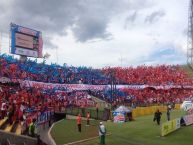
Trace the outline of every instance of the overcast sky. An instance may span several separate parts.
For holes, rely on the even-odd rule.
[[[94,67],[115,66],[133,66],[146,64],[150,65],[163,64],[181,64],[186,63],[186,52],[188,17],[188,10],[189,0],[0,0],[0,32],[2,32],[2,36],[0,39],[0,43],[2,48],[1,52],[8,52],[8,41],[6,38],[9,31],[9,24],[11,22],[38,30],[42,31],[44,39],[44,53],[48,52],[51,56],[47,61],[48,63],[52,62],[56,62],[60,64],[66,63],[70,65],[79,66],[90,66]]]

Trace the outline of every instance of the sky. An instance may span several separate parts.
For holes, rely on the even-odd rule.
[[[121,67],[144,65],[173,64],[185,64],[186,62],[188,15],[189,0],[54,0],[0,0],[0,39],[1,53],[9,53],[9,26],[11,22],[37,30],[42,31],[44,44],[43,53],[49,53],[51,57],[47,59],[47,63],[57,63],[61,65],[65,64],[76,66],[90,66],[95,68],[99,68],[109,66],[123,66]]]

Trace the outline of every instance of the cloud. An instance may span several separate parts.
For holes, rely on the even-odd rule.
[[[137,11],[134,11],[133,13],[129,15],[126,19],[127,22],[134,22],[136,20],[138,13],[137,15]]]
[[[145,22],[148,23],[153,23],[157,21],[161,18],[165,16],[165,12],[162,10],[157,11],[153,12],[145,18]]]
[[[125,58],[123,61],[123,66],[138,65],[145,63],[163,63],[164,60],[172,63],[178,59],[182,62],[184,58],[184,53],[178,52],[175,44],[179,44],[179,50],[186,50],[186,45],[187,39],[184,30],[187,30],[188,6],[188,0],[183,1],[173,0],[168,1],[158,0],[59,0],[55,1],[51,0],[0,0],[0,31],[7,32],[9,31],[9,23],[11,22],[42,31],[44,40],[44,45],[45,51],[51,54],[48,62],[57,62],[61,64],[66,63],[74,65],[83,65],[99,67],[109,64],[115,66],[120,65],[119,59],[121,54]],[[165,48],[177,51],[172,53],[165,51],[165,55],[159,51]],[[48,49],[46,48],[58,48],[56,49]],[[8,42],[6,46],[10,46]]]
[[[137,18],[138,14],[137,11],[134,11],[134,12],[128,15],[125,20],[124,28],[127,29],[128,28],[128,24],[132,23],[133,24]]]
[[[149,3],[148,0],[144,0],[144,5],[143,7],[138,4],[142,2],[139,0],[134,1],[132,0],[123,0],[119,1],[115,0],[70,0],[59,0],[55,1],[51,0],[16,0],[18,1],[10,0],[6,0],[8,1],[3,0],[3,2],[0,2],[0,15],[1,21],[0,28],[8,30],[8,23],[12,22],[39,30],[48,33],[45,35],[67,35],[66,30],[71,29],[73,33],[76,40],[82,42],[86,42],[87,40],[91,40],[97,38],[103,39],[105,40],[111,37],[111,32],[108,31],[108,25],[111,21],[111,18],[122,13],[123,12],[128,11],[135,9],[142,9],[147,6],[144,6]],[[134,15],[133,18],[129,18],[134,20]]]
[[[43,35],[43,36],[44,49],[56,49],[59,47],[57,45],[52,42],[52,38],[49,36],[45,36]]]
[[[168,42],[164,44],[159,44],[159,46],[155,46],[154,52],[153,50],[147,57],[146,57],[142,60],[140,60],[140,62],[144,62],[142,63],[150,65],[165,64],[182,64],[186,63],[186,56],[182,50],[177,47],[179,46],[171,42]]]
[[[74,27],[73,26],[72,30],[77,41],[84,42],[88,40],[96,39],[98,38],[102,39],[106,39],[110,37],[111,36],[110,32],[106,31],[108,22],[105,21],[108,21],[108,18],[102,17],[100,16],[96,17],[92,17],[88,18],[88,16],[86,17],[82,17],[81,20],[77,20]]]

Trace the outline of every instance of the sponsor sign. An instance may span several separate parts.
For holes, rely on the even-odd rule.
[[[114,119],[114,123],[121,123],[125,122],[125,113],[123,112],[113,112]]]
[[[193,103],[190,101],[184,101],[181,106],[181,108],[185,111],[190,112],[188,111],[192,111],[193,107]]]
[[[33,50],[21,48],[16,47],[15,50],[16,53],[20,55],[22,55],[34,57],[38,57],[38,52]]]
[[[173,132],[181,127],[180,122],[180,118],[175,119],[164,123],[163,123],[161,127],[161,136],[164,136],[168,134]]]

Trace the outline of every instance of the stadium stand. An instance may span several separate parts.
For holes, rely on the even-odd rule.
[[[1,68],[0,76],[7,76],[12,78],[13,79],[20,79],[38,81],[42,82],[57,83],[81,83],[79,82],[86,84],[107,84],[107,78],[103,75],[99,69],[95,69],[84,67],[77,67],[69,66],[63,65],[65,66],[60,66],[55,64],[47,65],[42,63],[40,64],[35,61],[28,60],[25,62],[20,62],[19,60],[15,59],[11,56],[5,55],[5,54],[0,56],[0,60]]]
[[[193,82],[193,80],[192,79],[188,77],[187,73],[178,65],[174,66],[175,65],[160,65],[156,66],[139,66],[135,68],[131,67],[125,68],[118,67],[112,68],[104,68],[103,71],[106,75],[110,73],[111,72],[115,72],[115,77],[117,81],[118,84],[142,85],[146,84],[151,85],[191,85]]]
[[[115,77],[118,84],[124,84],[141,85],[145,84],[154,85],[191,85],[193,82],[193,80],[189,78],[186,72],[178,66],[165,65],[155,66],[156,67],[150,66],[140,66],[135,68],[131,67],[125,68],[118,67],[112,68],[94,69],[85,67],[77,67],[69,66],[65,65],[61,66],[55,64],[47,65],[42,63],[38,63],[35,61],[28,60],[25,62],[20,62],[19,60],[15,59],[11,56],[5,55],[0,55],[1,69],[0,76],[8,76],[12,78],[24,79],[29,80],[44,82],[57,83],[71,83],[95,84],[99,85],[100,84],[109,84],[110,79],[109,75],[112,71],[115,72]]]
[[[93,96],[110,103],[114,107],[121,104],[129,105],[133,107],[140,106],[148,106],[153,104],[174,103],[180,103],[184,100],[188,99],[192,99],[192,88],[182,88],[185,86],[191,86],[193,83],[193,79],[189,77],[185,70],[179,66],[163,65],[152,67],[154,66],[145,66],[122,68],[122,67],[95,69],[84,67],[76,67],[64,65],[62,66],[55,64],[48,65],[43,63],[37,63],[37,61],[28,60],[24,62],[16,59],[11,56],[3,54],[4,55],[0,55],[0,78],[9,78],[12,82],[5,82],[0,84],[0,107],[1,109],[0,128],[8,132],[13,132],[17,134],[27,134],[26,131],[33,119],[36,118],[38,122],[43,123],[38,118],[45,112],[50,114],[54,111],[61,111],[62,109],[74,107],[79,107],[83,108],[96,106],[96,102],[90,97]],[[121,88],[117,88],[114,95],[117,97],[112,98],[111,90],[108,88],[104,88],[100,90],[72,90],[70,91],[66,89],[47,89],[28,86],[20,86],[20,81],[23,80],[48,83],[71,84],[106,85],[110,84],[112,80],[112,73],[113,71],[117,86],[118,85],[150,85],[148,87],[137,89]],[[157,88],[155,86],[176,86],[167,89]],[[49,121],[49,117],[47,117],[47,121]]]
[[[61,110],[62,108],[69,107],[91,107],[95,106],[94,101],[93,102],[86,91],[61,92],[55,91],[48,91],[35,88],[20,88],[20,86],[14,86],[7,84],[0,84],[0,96],[1,96],[0,100],[1,112],[0,110],[1,117],[0,124],[0,128],[7,132],[14,132],[17,134],[23,134],[30,124],[34,118],[37,119],[39,115],[43,112]]]

